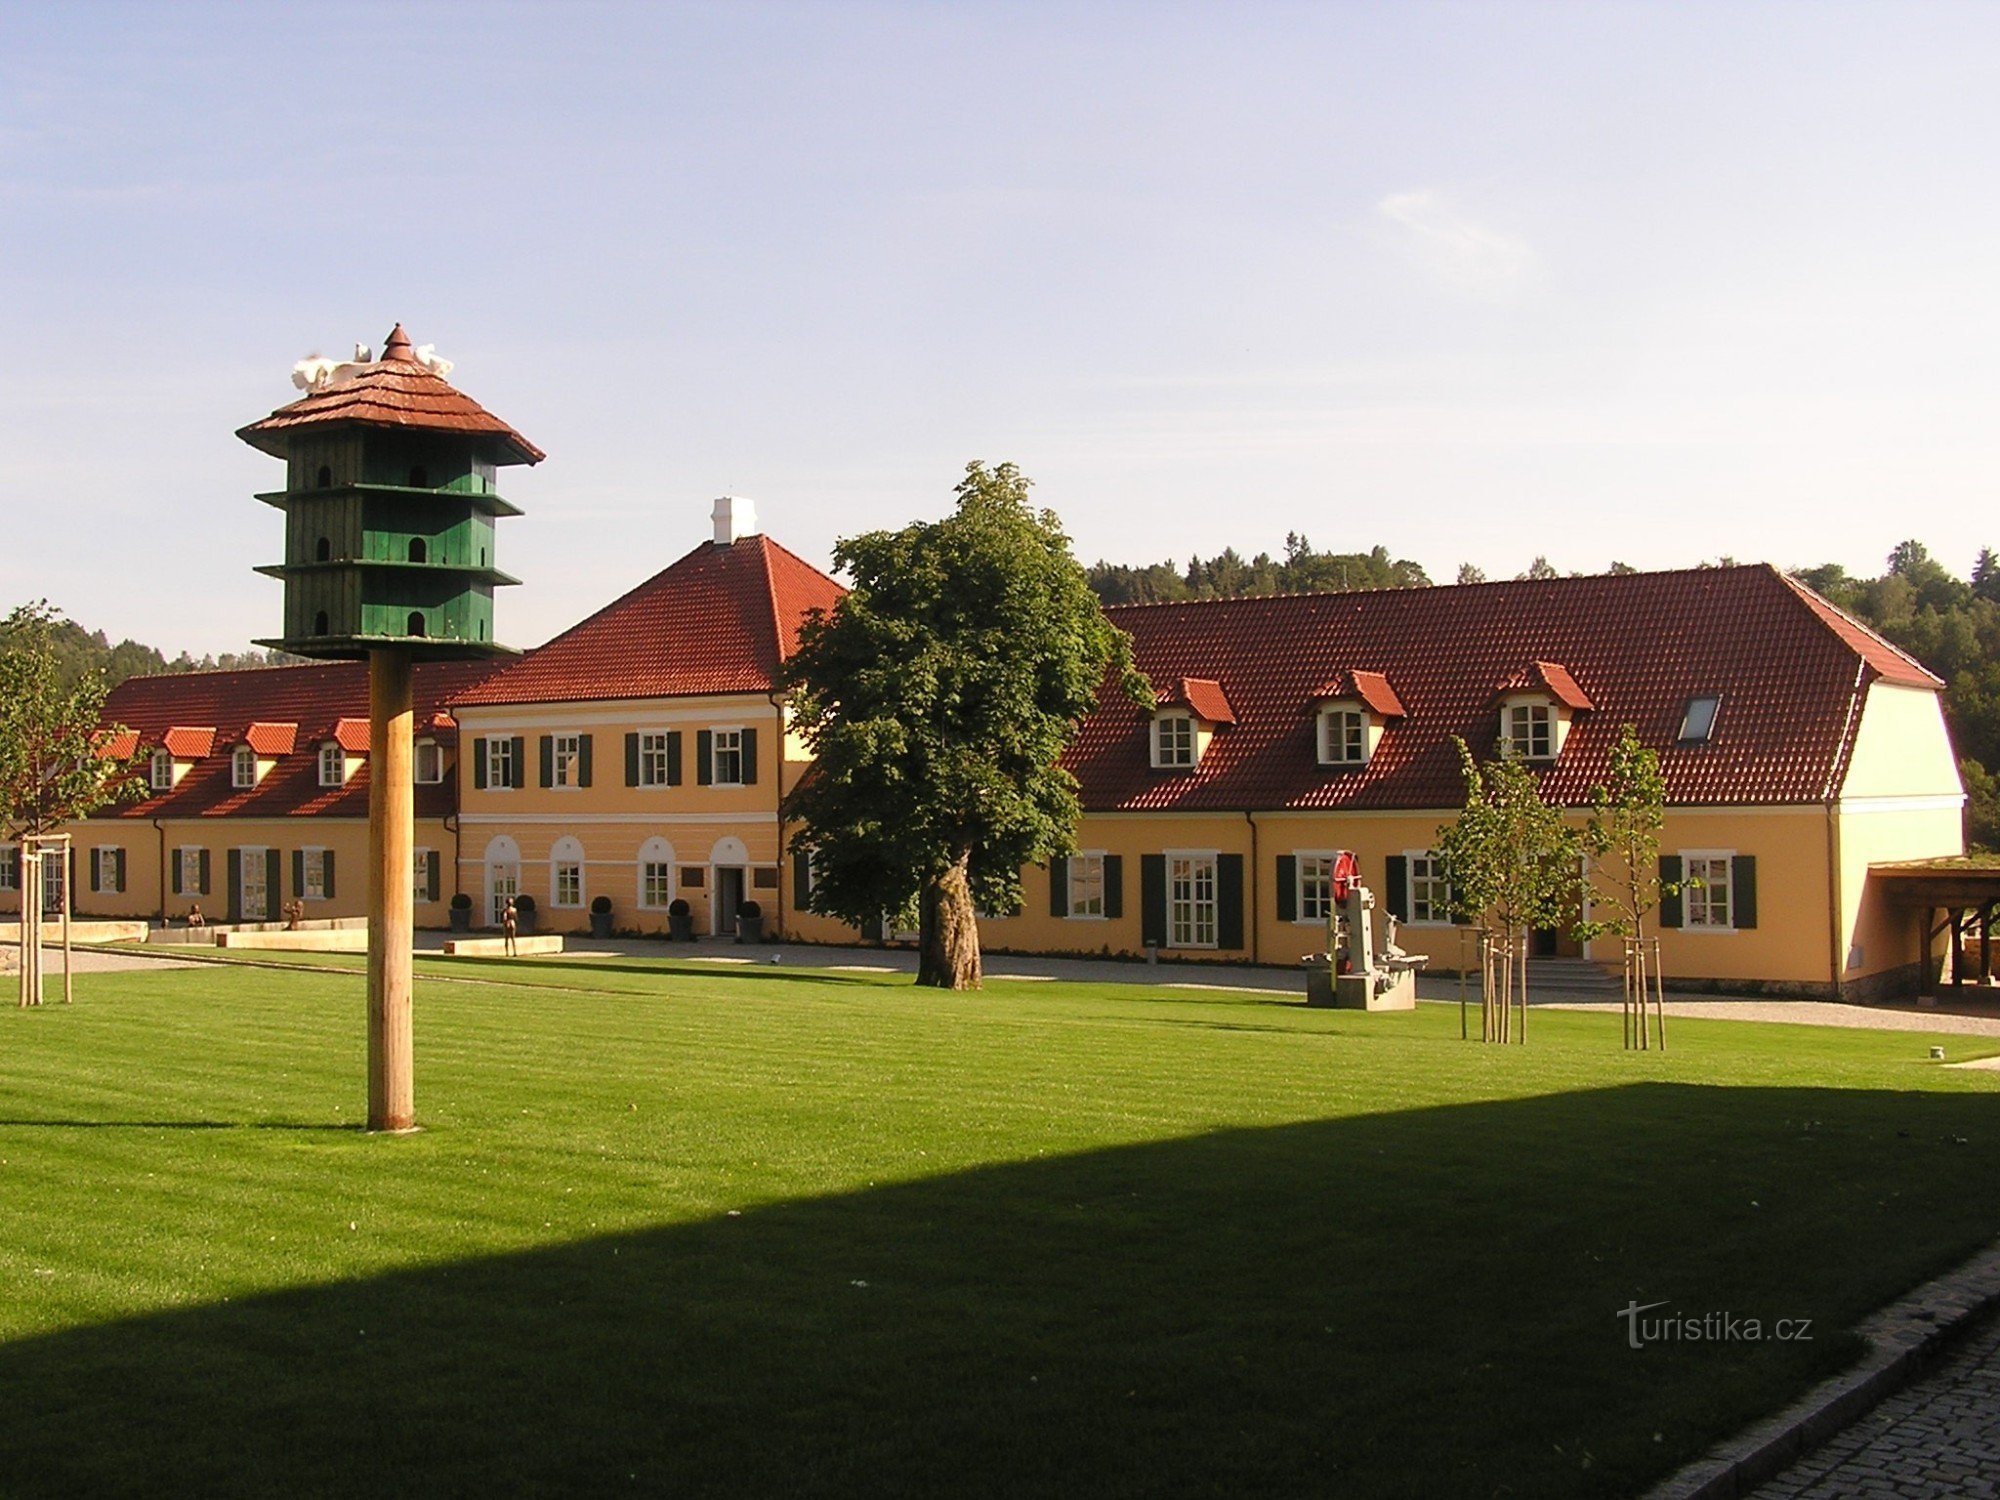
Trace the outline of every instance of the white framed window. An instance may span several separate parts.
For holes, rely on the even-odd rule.
[[[175,855],[179,872],[179,893],[188,896],[204,894],[202,890],[202,850],[198,847],[184,847],[176,848]]]
[[[271,916],[272,906],[268,880],[267,850],[261,848],[245,848],[240,851],[238,882],[239,909],[243,920],[267,920]]]
[[[319,784],[323,787],[342,787],[346,781],[346,753],[337,742],[326,742],[321,746],[319,758]]]
[[[1168,945],[1177,948],[1215,948],[1218,943],[1218,902],[1217,857],[1213,852],[1170,853],[1166,857],[1168,880]]]
[[[1336,856],[1332,851],[1300,852],[1296,855],[1297,895],[1297,921],[1323,926],[1333,915],[1332,876]]]
[[[495,735],[485,740],[486,754],[486,785],[488,789],[508,789],[514,786],[514,765],[513,740],[505,735]]]
[[[117,847],[99,846],[92,849],[93,871],[93,888],[100,893],[116,893],[122,891],[121,870],[123,851]]]
[[[162,747],[152,753],[149,770],[149,781],[151,789],[156,792],[171,790],[173,783],[173,762],[171,754]]]
[[[303,900],[320,901],[328,899],[327,881],[328,865],[328,852],[325,848],[309,848],[301,849],[299,866],[300,886],[298,897]]]
[[[517,862],[504,862],[488,865],[489,904],[489,925],[497,927],[503,924],[506,906],[519,895],[520,868]]]
[[[581,735],[577,733],[559,733],[551,736],[551,785],[555,787],[574,788],[580,786],[582,745]]]
[[[641,906],[651,909],[664,909],[673,901],[672,866],[668,861],[648,861],[641,863]]]
[[[1320,762],[1327,765],[1361,764],[1367,760],[1367,740],[1368,718],[1363,710],[1347,707],[1325,709],[1320,716]]]
[[[18,889],[19,853],[19,846],[0,844],[0,891],[13,890]]]
[[[1160,768],[1180,768],[1193,766],[1196,762],[1196,738],[1194,721],[1190,714],[1167,712],[1156,715],[1153,722],[1153,765]]]
[[[1683,926],[1727,931],[1734,927],[1733,856],[1727,853],[1704,852],[1683,854]]]
[[[581,907],[583,903],[583,873],[581,863],[571,860],[557,861],[553,867],[552,892],[552,905],[561,908]]]
[[[413,748],[413,774],[415,782],[423,784],[437,784],[443,781],[443,755],[441,747],[434,739],[417,740]]]
[[[257,758],[255,750],[247,745],[240,745],[234,749],[232,757],[232,786],[237,789],[250,789],[257,785]]]
[[[713,730],[711,745],[711,780],[716,785],[742,785],[743,765],[743,734],[740,728]]]
[[[422,904],[431,901],[429,871],[430,861],[433,851],[427,848],[415,848],[413,852],[412,887],[412,903]]]
[[[638,735],[638,778],[640,786],[661,787],[669,785],[669,737],[667,732],[642,732]]]
[[[1503,710],[1502,740],[1518,755],[1531,760],[1545,760],[1553,757],[1555,748],[1555,726],[1553,708],[1545,702],[1511,703]]]
[[[1688,700],[1678,738],[1683,743],[1704,743],[1711,737],[1719,710],[1720,697],[1712,695],[1696,695]]]
[[[1105,864],[1103,851],[1084,851],[1070,857],[1068,863],[1068,915],[1072,918],[1101,918],[1105,916]]]
[[[44,914],[59,915],[64,909],[64,876],[62,855],[53,849],[45,849],[41,865],[43,897],[42,902]]]
[[[1449,924],[1452,920],[1452,905],[1450,888],[1443,871],[1442,861],[1433,850],[1407,852],[1409,919],[1413,924]]]

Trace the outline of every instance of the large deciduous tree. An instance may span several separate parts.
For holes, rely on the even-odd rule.
[[[67,684],[59,639],[65,621],[45,601],[17,607],[0,624],[0,839],[48,833],[128,794],[132,781],[128,768],[101,754],[105,732],[100,720],[108,688],[101,669],[85,669]]]
[[[990,469],[975,461],[956,488],[956,511],[946,519],[843,539],[833,554],[852,587],[832,613],[807,619],[785,675],[793,726],[814,754],[814,766],[787,802],[795,857],[812,859],[811,910],[860,924],[915,907],[920,941],[918,984],[957,989],[982,983],[975,909],[1010,912],[1020,904],[1020,867],[1070,852],[1080,810],[1076,782],[1056,762],[1112,673],[1135,702],[1151,707],[1151,693],[1133,667],[1129,639],[1107,621],[1054,513],[1028,505],[1029,481],[1010,463]]]

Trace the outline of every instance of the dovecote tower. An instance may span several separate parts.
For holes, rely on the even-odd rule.
[[[497,493],[496,474],[502,466],[538,463],[545,455],[522,435],[445,381],[451,364],[412,344],[399,323],[375,360],[363,348],[351,362],[311,358],[294,367],[293,380],[307,395],[238,431],[243,441],[287,463],[285,489],[256,496],[286,513],[285,561],[256,570],[284,582],[283,634],[257,643],[311,658],[356,658],[386,646],[421,661],[513,654],[494,640],[493,589],[519,581],[495,567],[494,521],[521,512]]]

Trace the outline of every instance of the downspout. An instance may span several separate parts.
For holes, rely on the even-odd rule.
[[[459,894],[461,888],[460,867],[460,857],[462,853],[458,810],[455,809],[444,817],[442,821],[445,828],[453,836],[453,897]],[[446,898],[448,907],[450,898]]]
[[[1258,827],[1253,810],[1245,808],[1243,812],[1250,835],[1250,868],[1246,891],[1247,916],[1249,939],[1249,958],[1252,965],[1259,963],[1259,908],[1257,900],[1259,861]]]
[[[771,759],[774,794],[774,812],[777,822],[777,877],[774,899],[778,919],[772,928],[782,941],[785,932],[786,866],[785,829],[782,809],[784,797],[783,768],[785,761],[785,718],[782,695],[775,691],[767,695],[777,718]]]
[[[163,822],[157,815],[150,819],[158,835],[159,846],[158,867],[158,890],[161,899],[160,914],[160,921],[163,928],[168,925],[165,901],[169,888],[167,856],[166,833]]]

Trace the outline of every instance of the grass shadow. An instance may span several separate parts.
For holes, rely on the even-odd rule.
[[[1990,1095],[1649,1084],[1224,1132],[976,1170],[513,1254],[428,1266],[26,1338],[1,1347],[0,1488],[10,1495],[344,1495],[391,1485],[407,1493],[759,1493],[1623,1495],[1855,1354],[1837,1329],[1992,1236],[2000,1139]],[[1659,1299],[1683,1313],[1814,1319],[1813,1342],[1628,1345],[1618,1308]]]

